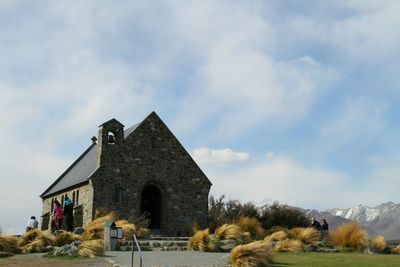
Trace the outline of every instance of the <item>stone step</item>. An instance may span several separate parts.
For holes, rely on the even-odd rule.
[[[176,251],[187,250],[188,242],[184,240],[151,240],[147,239],[145,240],[138,240],[139,245],[142,251]],[[132,241],[131,241],[122,240],[118,241],[117,246],[118,247],[123,251],[130,251],[132,247]],[[135,249],[136,251],[136,247],[135,245]]]

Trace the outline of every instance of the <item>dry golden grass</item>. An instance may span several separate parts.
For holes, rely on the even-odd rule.
[[[235,240],[239,242],[239,243],[242,242],[242,238],[243,232],[241,228],[238,225],[234,224],[225,224],[221,226],[217,228],[216,227],[215,234],[216,238],[219,239],[226,239]]]
[[[142,238],[147,237],[150,235],[150,229],[146,228],[142,228],[144,227],[140,228],[139,229],[137,233],[137,236]]]
[[[299,252],[303,251],[303,245],[301,241],[297,240],[289,239],[285,239],[287,240],[282,240],[277,242],[274,247],[274,251],[277,252]]]
[[[46,251],[46,247],[49,246],[53,245],[55,241],[55,237],[49,232],[51,231],[42,231],[38,229],[34,229],[27,232],[19,238],[18,243],[18,245],[23,253],[37,253],[44,252]]]
[[[78,249],[78,255],[85,257],[89,257],[94,258],[92,257],[104,255],[104,245],[103,240],[99,239],[95,239],[97,240],[89,240],[83,241],[80,245]]]
[[[189,250],[202,251],[207,252],[214,251],[216,246],[212,243],[211,238],[209,234],[209,229],[208,229],[201,231],[197,231],[189,240],[189,245],[188,243]]]
[[[82,240],[82,236],[69,232],[63,231],[63,232],[56,236],[53,244],[56,246],[61,246],[72,243],[73,241]]]
[[[320,241],[320,232],[314,228],[313,227],[310,227],[306,228],[294,228],[290,230],[290,232],[293,236],[296,239],[300,241],[304,244],[314,244],[319,241]]]
[[[16,237],[9,235],[4,236],[0,235],[0,251],[3,251],[13,253],[19,253],[20,251],[18,244],[18,240]]]
[[[241,216],[236,222],[235,224],[239,226],[242,230],[244,232],[249,232],[252,238],[257,239],[263,238],[265,231],[261,226],[261,223],[255,218],[253,218]]]
[[[400,254],[400,245],[398,246],[393,248],[391,251],[392,254]]]
[[[377,236],[372,239],[371,240],[371,248],[375,249],[379,251],[383,251],[384,250],[386,246],[386,242],[383,236]]]
[[[355,250],[360,252],[364,250],[368,245],[367,234],[358,223],[354,222],[349,222],[351,223],[346,223],[339,226],[335,229],[329,234],[329,243],[335,247],[346,248],[351,248]]]
[[[116,226],[119,227],[121,227],[123,232],[123,239],[132,239],[132,238],[134,234],[137,235],[137,231],[135,225],[130,223],[126,220],[119,220],[116,222]]]
[[[84,240],[104,239],[104,225],[106,221],[115,221],[115,214],[113,213],[109,213],[109,214],[99,217],[98,217],[91,222],[86,226],[84,231],[82,235],[83,239]],[[97,215],[98,211],[96,211]]]
[[[231,262],[231,267],[264,267],[271,266],[272,260],[272,252],[271,248],[270,243],[263,241],[257,241],[248,244],[236,246],[231,252],[230,256]]]
[[[279,232],[274,232],[274,233],[266,237],[265,237],[264,241],[269,241],[267,242],[276,241],[281,241],[287,239],[288,236],[286,232],[284,231],[277,231]]]

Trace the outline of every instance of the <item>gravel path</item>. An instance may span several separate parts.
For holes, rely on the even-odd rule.
[[[144,251],[143,255],[146,267],[184,267],[188,266],[193,267],[222,267],[229,266],[228,261],[229,253],[208,253],[204,252],[184,251]],[[124,252],[114,251],[112,252],[107,252],[107,258],[111,259],[118,263],[122,267],[131,267],[131,252]],[[135,266],[139,266],[139,254],[135,251],[134,257],[135,259]]]

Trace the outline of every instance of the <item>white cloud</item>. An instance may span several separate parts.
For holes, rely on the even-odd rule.
[[[266,199],[271,200],[276,200],[282,203],[307,208],[314,208],[322,210],[335,207],[349,207],[360,204],[375,205],[382,203],[390,199],[393,201],[400,201],[397,195],[397,189],[393,186],[395,178],[392,178],[381,184],[380,180],[369,179],[365,179],[354,186],[354,177],[346,173],[311,165],[304,165],[291,156],[275,154],[272,152],[268,152],[266,157],[259,160],[229,171],[213,167],[204,167],[213,184],[212,191],[212,195],[218,195],[225,194],[227,197],[241,199],[243,201],[255,201],[258,205],[265,204]]]
[[[192,151],[192,155],[194,159],[198,164],[215,165],[225,165],[237,163],[249,160],[250,156],[248,153],[242,152],[236,152],[229,148],[221,149],[198,148]]]

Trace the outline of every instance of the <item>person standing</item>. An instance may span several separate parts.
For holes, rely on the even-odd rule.
[[[66,195],[65,197],[63,215],[64,213],[65,219],[66,217],[67,231],[73,232],[73,203],[70,198]]]
[[[324,219],[322,219],[321,222],[321,230],[323,231],[327,231],[329,230],[329,226],[326,220]]]
[[[60,202],[57,200],[55,200],[55,202],[53,210],[53,221],[55,230],[61,230],[63,215],[62,208]]]
[[[31,216],[27,223],[26,230],[27,232],[34,229],[38,228],[38,222],[35,217],[36,216]]]
[[[321,230],[321,225],[313,216],[311,223],[311,227],[313,227],[319,231]]]

